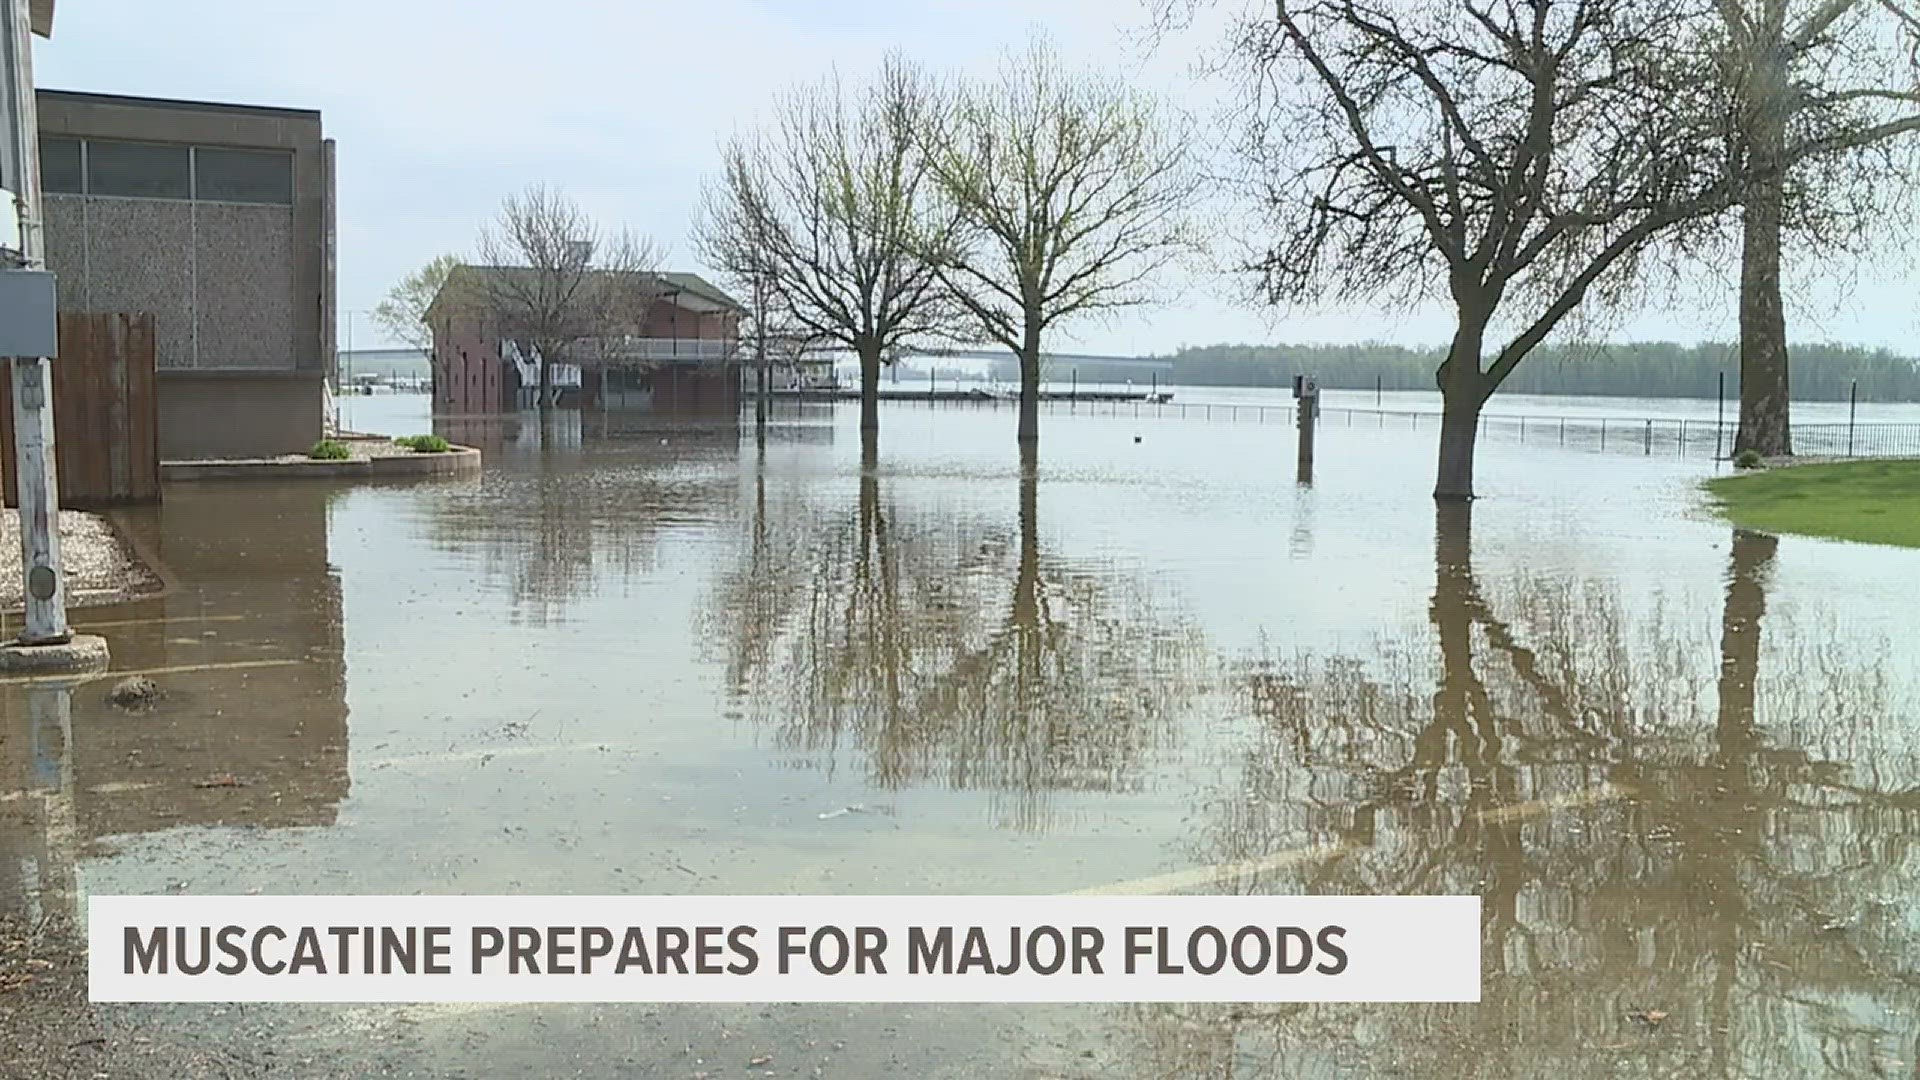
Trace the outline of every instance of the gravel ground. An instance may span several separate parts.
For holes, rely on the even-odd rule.
[[[157,575],[134,555],[130,547],[121,539],[104,516],[76,511],[61,511],[60,518],[62,557],[66,574],[66,595],[69,605],[93,605],[116,602],[156,591],[162,586]],[[18,513],[10,509],[0,512],[0,611],[21,608],[23,587]]]
[[[127,1008],[97,1007],[87,1001],[84,930],[57,918],[32,923],[15,916],[0,916],[0,1077],[31,1077],[37,1080],[112,1080],[150,1078],[254,1077],[266,1071],[255,1062],[212,1039],[180,1036],[151,1025],[141,1024]]]

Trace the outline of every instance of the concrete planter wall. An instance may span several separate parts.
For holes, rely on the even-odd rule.
[[[369,479],[473,475],[481,472],[482,453],[476,448],[456,446],[447,452],[352,458],[345,460],[290,460],[274,459],[162,462],[162,481],[240,480],[245,479]]]

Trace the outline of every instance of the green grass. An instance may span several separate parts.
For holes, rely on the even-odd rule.
[[[451,447],[447,440],[437,435],[426,434],[402,437],[394,439],[395,444],[405,447],[419,453],[444,453],[450,451]]]
[[[1739,527],[1772,533],[1790,533],[1869,543],[1920,548],[1920,460],[1873,460],[1789,467],[1715,478],[1706,483],[1707,490],[1718,502],[1721,513]]]
[[[350,449],[342,443],[334,440],[324,439],[315,443],[308,453],[309,458],[315,460],[348,460],[351,456]]]

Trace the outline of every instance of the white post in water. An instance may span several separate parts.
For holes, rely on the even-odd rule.
[[[1298,437],[1297,483],[1311,484],[1313,480],[1314,460],[1314,441],[1318,410],[1318,393],[1317,380],[1313,375],[1295,376],[1295,395],[1298,401],[1297,419]]]
[[[33,646],[66,644],[72,637],[66,618],[58,526],[58,495],[50,361],[41,356],[14,356],[10,363],[25,612],[19,644]],[[37,126],[31,59],[31,20],[28,0],[0,0],[0,120],[6,128],[0,143],[0,186],[11,192],[13,206],[0,208],[0,215],[17,221],[17,241],[7,244],[0,275],[44,269]]]

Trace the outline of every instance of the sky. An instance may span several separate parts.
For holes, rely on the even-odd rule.
[[[600,0],[357,0],[201,0],[185,5],[144,0],[61,0],[53,39],[36,46],[36,81],[41,87],[318,109],[338,151],[340,344],[362,348],[389,345],[366,315],[396,280],[440,253],[467,253],[505,195],[539,182],[561,188],[607,225],[629,225],[666,248],[668,268],[704,271],[688,237],[699,195],[726,138],[761,123],[775,93],[833,70],[859,76],[894,47],[937,72],[986,73],[1037,29],[1050,37],[1069,62],[1123,73],[1185,111],[1197,140],[1215,130],[1220,88],[1195,73],[1195,62],[1218,38],[1207,28],[1148,47],[1143,0]],[[1171,283],[1168,302],[1065,328],[1055,349],[1139,355],[1216,342],[1445,341],[1449,326],[1444,308],[1387,313],[1357,304],[1279,311],[1244,304],[1241,279],[1193,273]],[[1920,351],[1920,280],[1909,261],[1883,256],[1830,273],[1803,264],[1795,272],[1792,336]],[[1622,315],[1591,334],[1616,339],[1728,340],[1737,328],[1731,283],[1713,272],[1683,296]]]

